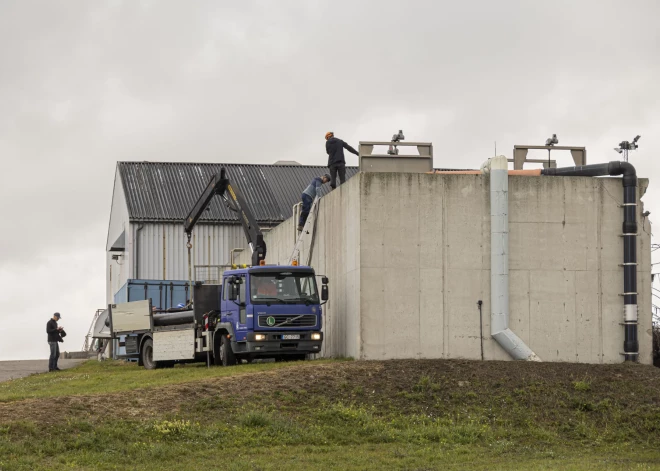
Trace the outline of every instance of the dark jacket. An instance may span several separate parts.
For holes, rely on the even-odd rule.
[[[326,151],[328,155],[328,167],[335,165],[345,165],[345,161],[343,149],[345,148],[350,152],[356,155],[360,154],[353,148],[342,140],[335,137],[332,137],[326,141]]]
[[[61,342],[60,334],[57,323],[54,319],[50,319],[47,324],[46,330],[48,337],[48,342]]]

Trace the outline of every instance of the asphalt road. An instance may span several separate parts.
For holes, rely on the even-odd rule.
[[[48,359],[44,360],[34,360],[12,361],[0,361],[0,382],[27,376],[32,374],[48,372]],[[86,360],[74,359],[60,359],[58,362],[58,368],[63,369],[70,368],[78,365]]]

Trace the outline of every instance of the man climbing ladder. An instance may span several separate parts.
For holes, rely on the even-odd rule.
[[[300,217],[297,229],[299,233],[302,231],[309,214],[313,202],[316,197],[319,196],[319,192],[321,185],[330,181],[330,174],[326,174],[320,177],[315,177],[310,184],[306,187],[301,196],[302,198],[302,205]]]

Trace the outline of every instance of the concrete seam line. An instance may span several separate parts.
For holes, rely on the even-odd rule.
[[[509,271],[508,248],[508,162],[505,156],[496,156],[482,165],[481,170],[486,175],[490,174],[491,243],[491,335],[514,360],[542,361],[509,327]]]

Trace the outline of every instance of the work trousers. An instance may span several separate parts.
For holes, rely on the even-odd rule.
[[[299,225],[300,227],[304,226],[309,214],[313,201],[312,197],[306,194],[302,194],[302,205],[301,212],[299,220]]]
[[[58,367],[57,364],[60,355],[59,346],[59,342],[49,342],[48,343],[50,347],[49,367],[49,371],[53,371]]]
[[[335,189],[337,185],[336,183],[337,175],[338,174],[341,186],[345,181],[345,164],[336,164],[338,165],[333,165],[329,167],[331,180],[330,185],[332,189]]]

